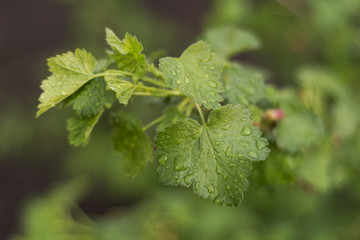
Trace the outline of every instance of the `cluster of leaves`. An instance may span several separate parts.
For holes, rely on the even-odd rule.
[[[106,29],[106,40],[111,48],[108,58],[97,61],[91,54],[84,50],[78,50],[48,59],[50,70],[53,74],[43,82],[38,115],[57,105],[61,107],[73,105],[74,117],[68,120],[69,143],[76,146],[88,144],[92,130],[105,110],[127,105],[134,96],[166,98],[163,115],[144,126],[135,114],[123,110],[114,112],[110,115],[114,129],[112,138],[115,149],[123,155],[124,167],[128,175],[135,176],[142,172],[148,163],[155,161],[161,182],[168,185],[190,187],[199,197],[212,199],[215,204],[238,206],[249,185],[249,178],[260,184],[294,183],[307,190],[327,191],[331,187],[339,186],[351,179],[351,169],[358,166],[357,154],[359,140],[358,135],[360,123],[356,101],[345,84],[341,84],[337,73],[322,67],[301,67],[297,73],[297,88],[288,87],[279,90],[264,83],[264,77],[261,70],[232,60],[230,58],[246,51],[258,49],[261,45],[255,36],[248,32],[227,26],[210,29],[204,35],[202,41],[192,44],[178,58],[172,57],[161,58],[158,65],[145,57],[141,43],[128,33],[122,41],[110,30]],[[152,142],[146,131],[157,124],[157,133]],[[272,154],[264,163],[256,163],[267,158],[271,149]],[[346,159],[340,163],[337,158]]]
[[[114,127],[112,139],[116,150],[123,154],[127,173],[133,177],[143,171],[148,162],[152,162],[154,157],[153,145],[146,130],[158,123],[155,139],[155,155],[161,182],[166,184],[192,187],[195,193],[204,198],[209,198],[221,205],[238,205],[249,184],[247,179],[251,174],[252,162],[265,160],[269,152],[267,139],[261,137],[261,131],[255,124],[251,108],[258,112],[265,110],[259,103],[265,99],[266,88],[262,75],[251,68],[229,60],[230,57],[242,52],[258,48],[260,43],[251,33],[230,27],[221,27],[208,32],[204,37],[205,41],[200,41],[189,46],[178,58],[168,57],[159,59],[159,69],[144,56],[142,44],[135,37],[127,33],[124,39],[119,39],[110,29],[106,29],[106,41],[111,48],[106,59],[96,60],[92,54],[83,49],[78,49],[49,59],[48,64],[52,75],[42,82],[41,87],[44,91],[40,97],[38,116],[55,106],[65,107],[72,105],[75,116],[68,120],[69,141],[73,146],[86,145],[89,141],[91,133],[106,108],[110,109],[116,104],[127,105],[132,97],[137,96],[157,97],[171,99],[162,116],[144,126],[135,114],[121,110],[111,114],[111,121]]]

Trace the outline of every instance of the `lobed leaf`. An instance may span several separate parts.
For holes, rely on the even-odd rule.
[[[158,171],[160,175],[160,179],[163,183],[171,185],[179,185],[188,187],[192,185],[196,194],[204,198],[210,197],[215,203],[220,204],[233,205],[238,206],[248,186],[247,178],[251,172],[251,161],[263,160],[267,157],[269,150],[267,147],[268,143],[265,139],[260,137],[261,133],[257,127],[252,126],[253,120],[250,111],[241,105],[226,105],[210,113],[207,125],[200,125],[197,121],[188,118],[179,120],[171,124],[158,134],[155,139],[155,143],[157,147],[156,156],[159,163]]]
[[[224,100],[219,93],[224,91],[223,84],[218,80],[221,78],[222,66],[217,55],[212,52],[211,51],[210,45],[202,41],[199,41],[186,49],[179,58],[168,57],[160,59],[159,69],[163,72],[166,83],[174,89],[180,88],[187,96],[194,98],[195,102],[209,109],[215,109],[220,107],[220,102]]]
[[[110,76],[105,76],[105,80],[107,84],[107,88],[113,90],[116,94],[116,96],[120,103],[124,104],[126,105],[131,97],[133,93],[136,88],[136,85],[126,80],[125,81],[125,77],[115,76]]]
[[[91,116],[75,116],[69,119],[67,123],[67,128],[69,132],[69,137],[68,135],[69,143],[72,145],[77,146],[81,146],[79,145],[85,146],[88,144],[92,130],[98,121],[103,111],[101,111],[95,115]]]
[[[111,56],[116,62],[119,69],[133,74],[133,77],[136,82],[140,78],[146,73],[148,66],[146,60],[145,55],[141,53],[143,49],[142,44],[138,41],[136,37],[126,33],[125,37],[122,41],[117,37],[113,31],[107,28],[106,31],[106,40],[108,44],[115,51]]]
[[[251,50],[255,50],[261,47],[260,41],[253,35],[249,32],[235,28],[236,27],[223,26],[225,27],[220,27],[208,30],[205,35],[205,39],[212,47],[214,51],[218,53],[221,57],[225,58],[229,58],[240,53]]]
[[[135,114],[126,112],[119,112],[112,116],[112,121],[115,128],[113,132],[113,137],[112,137],[114,145],[117,151],[124,154],[125,164],[125,169],[127,173],[131,176],[135,176],[143,171],[147,163],[153,160],[153,147],[151,142],[147,135],[142,128],[142,124]]]
[[[91,80],[82,87],[76,94],[73,100],[73,107],[77,115],[82,116],[92,116],[97,114],[102,111],[104,107],[110,108],[114,101],[116,95],[111,91],[106,90],[106,83],[103,78],[96,78]]]
[[[48,64],[53,75],[52,75],[42,82],[41,88],[45,91],[40,95],[40,103],[38,107],[37,117],[46,111],[74,93],[87,82],[95,77],[93,73],[95,66],[95,58],[85,50],[76,49],[75,53],[70,52],[48,59]]]
[[[223,76],[225,84],[225,93],[230,103],[236,104],[239,103],[246,105],[250,104],[254,104],[264,97],[266,88],[262,75],[253,71],[250,69],[234,65],[233,66],[225,70]]]

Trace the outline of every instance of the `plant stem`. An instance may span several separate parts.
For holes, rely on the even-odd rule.
[[[144,132],[151,127],[162,121],[165,116],[161,116],[161,117],[155,119],[142,128]]]
[[[188,97],[186,98],[178,104],[178,110],[181,112],[183,112],[185,107],[189,102],[191,99],[192,98],[188,98]]]
[[[197,109],[202,120],[204,127],[206,124],[205,120],[203,114],[203,113],[200,107],[196,102],[195,105]]]
[[[95,77],[99,77],[108,75],[121,76],[132,76],[132,74],[128,72],[117,70],[107,70],[107,71],[96,74]]]
[[[186,108],[185,112],[185,116],[188,117],[192,114],[191,113],[193,110],[195,106],[195,103],[192,101]]]
[[[152,84],[155,85],[162,87],[170,88],[166,83],[149,77],[143,77],[142,80],[144,81]]]
[[[163,76],[163,73],[158,69],[153,65],[155,64],[151,64],[148,69],[150,73],[151,72],[155,77],[165,78]]]
[[[152,91],[148,92],[144,91],[133,92],[133,95],[144,96],[164,97],[173,96],[181,96],[179,97],[185,96],[184,94],[178,91],[168,90],[156,89],[155,87],[156,91],[157,92]]]

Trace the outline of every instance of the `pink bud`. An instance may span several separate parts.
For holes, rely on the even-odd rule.
[[[269,109],[271,110],[267,110],[264,114],[264,118],[269,120],[272,121],[278,121],[282,119],[283,119],[284,115],[284,111],[281,109]]]

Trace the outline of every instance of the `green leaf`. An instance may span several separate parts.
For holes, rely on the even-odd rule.
[[[103,78],[95,78],[84,85],[84,87],[80,89],[73,101],[73,107],[77,115],[82,116],[92,116],[97,114],[102,111],[104,107],[110,108],[114,101],[116,95],[111,91],[106,90],[106,83]]]
[[[122,41],[115,35],[113,31],[107,28],[106,31],[106,41],[111,47],[115,52],[111,55],[115,60],[119,69],[133,74],[133,78],[136,82],[140,78],[146,73],[148,65],[144,54],[141,54],[143,48],[142,44],[138,41],[136,37],[126,33],[125,37]]]
[[[309,112],[305,111],[301,112],[297,112],[285,111],[284,117],[278,124],[275,132],[276,140],[277,144],[280,149],[286,150],[290,152],[294,152],[303,151],[306,149],[321,143],[324,136],[324,127],[322,122],[320,118],[313,114]]]
[[[212,53],[209,45],[204,42],[200,41],[194,44],[193,44],[184,51],[180,58],[176,58],[168,57],[160,59],[160,70],[163,72],[166,83],[174,89],[180,88],[186,95],[193,98],[199,105],[203,105],[209,109],[215,109],[221,106],[219,104],[223,99],[219,93],[224,91],[223,84],[218,80],[221,78],[222,66],[216,54]]]
[[[223,76],[225,84],[225,93],[230,103],[236,104],[239,103],[246,105],[250,104],[248,103],[254,104],[264,97],[266,88],[262,75],[248,68],[233,65],[233,66],[225,70]]]
[[[265,139],[260,137],[261,133],[259,129],[252,125],[253,119],[250,111],[241,105],[226,105],[210,113],[208,119],[208,123],[204,126],[192,119],[182,119],[173,123],[167,127],[156,136],[155,141],[157,147],[156,156],[159,163],[158,171],[160,175],[160,179],[163,183],[171,185],[179,185],[189,187],[191,184],[196,194],[204,198],[210,197],[215,203],[220,204],[233,205],[237,206],[240,202],[248,186],[247,178],[251,172],[251,161],[263,160],[267,157],[269,150],[267,147],[268,143]]]
[[[298,178],[305,181],[318,191],[326,192],[332,187],[334,187],[338,173],[342,172],[341,166],[336,167],[331,165],[332,158],[332,154],[333,154],[331,150],[332,146],[331,141],[325,139],[322,143],[321,147],[313,151],[306,152],[302,160],[299,164],[297,171]],[[334,168],[334,172],[330,171]]]
[[[117,151],[124,154],[125,164],[125,171],[131,176],[135,176],[142,172],[148,162],[152,161],[154,156],[153,151],[153,147],[151,142],[146,133],[143,131],[141,122],[133,113],[123,112],[119,112],[112,116],[112,121],[115,128],[112,137],[114,145]]]
[[[86,191],[86,182],[79,179],[56,188],[46,195],[39,198],[34,198],[27,202],[23,211],[23,217],[22,222],[23,230],[21,234],[11,239],[28,240],[44,239],[63,240],[67,239],[86,240],[93,240],[97,239],[97,230],[94,226],[94,224],[75,203],[82,198],[82,196]]]
[[[95,115],[91,116],[75,116],[69,119],[67,123],[67,128],[69,132],[69,136],[68,138],[71,145],[78,146],[80,145],[85,146],[88,144],[90,137],[92,131],[95,125],[98,121],[103,111],[101,111]]]
[[[169,106],[171,107],[167,107],[163,112],[163,117],[162,121],[158,124],[157,129],[157,131],[161,131],[162,130],[167,126],[172,123],[184,117],[184,115],[180,112],[176,106]]]
[[[296,172],[299,160],[298,156],[279,150],[275,145],[271,145],[271,153],[263,164],[257,164],[254,168],[252,178],[254,182],[267,185],[270,184],[285,184],[294,183],[296,179]]]
[[[108,75],[104,77],[107,84],[107,88],[110,89],[116,93],[116,96],[120,103],[124,104],[126,105],[131,97],[133,93],[133,92],[136,88],[136,85],[126,80],[125,81],[126,77],[114,76]]]
[[[38,107],[37,117],[75,92],[87,82],[95,77],[93,73],[95,66],[95,58],[85,50],[76,49],[75,54],[70,52],[48,59],[48,63],[50,70],[53,74],[47,79],[43,81],[41,87],[44,91],[40,97],[40,103]]]
[[[212,47],[214,51],[224,58],[228,58],[243,52],[260,48],[261,45],[259,40],[255,36],[249,32],[242,30],[238,29],[234,27],[224,26],[226,27],[220,27],[208,30],[205,35],[205,41],[209,43]]]

